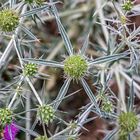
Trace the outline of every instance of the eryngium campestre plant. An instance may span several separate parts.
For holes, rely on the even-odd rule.
[[[112,54],[111,56],[107,56],[97,59],[94,60],[86,57],[85,52],[86,54],[86,50],[88,47],[88,42],[89,36],[87,36],[84,43],[82,47],[79,51],[78,53],[74,52],[73,46],[72,45],[64,28],[60,20],[55,6],[53,4],[52,7],[52,14],[56,17],[56,21],[58,25],[60,32],[61,35],[65,43],[65,46],[68,53],[68,57],[61,63],[62,62],[50,61],[46,61],[43,59],[23,59],[26,61],[37,64],[41,65],[45,65],[47,66],[61,68],[63,69],[67,79],[65,81],[57,96],[56,101],[54,104],[54,108],[57,109],[59,106],[62,100],[65,96],[69,87],[71,81],[74,80],[81,82],[82,85],[92,103],[94,104],[97,111],[100,115],[100,109],[96,100],[96,98],[92,92],[85,79],[84,80],[85,76],[89,76],[88,74],[93,72],[95,67],[98,67],[98,64],[107,63],[111,61],[117,60],[124,57],[128,54]],[[92,68],[91,72],[88,71]]]
[[[6,49],[12,48],[13,52],[15,46],[16,53],[10,54],[8,53],[9,58],[16,58],[12,56],[18,55],[17,64],[21,64],[23,72],[22,78],[18,77],[18,72],[16,75],[19,81],[11,82],[7,87],[7,81],[2,79],[2,85],[0,81],[0,86],[6,88],[6,92],[12,92],[15,96],[9,96],[11,101],[8,108],[16,107],[21,111],[19,105],[22,97],[28,102],[25,103],[27,108],[25,110],[27,117],[26,121],[27,127],[20,130],[25,130],[26,135],[33,135],[37,140],[50,139],[58,136],[62,136],[67,140],[72,140],[79,139],[72,136],[78,135],[83,125],[94,119],[89,117],[88,118],[90,112],[94,112],[101,117],[105,118],[104,115],[106,112],[117,122],[118,117],[119,117],[117,113],[120,112],[120,107],[116,112],[112,112],[112,107],[113,105],[110,98],[104,99],[100,102],[95,94],[90,89],[86,81],[87,80],[93,81],[92,84],[96,87],[94,91],[99,88],[112,88],[111,85],[115,85],[119,90],[122,96],[125,83],[128,82],[128,87],[131,83],[132,80],[130,71],[133,70],[133,65],[138,64],[139,66],[138,60],[136,64],[135,61],[139,59],[137,53],[137,48],[139,48],[139,38],[137,41],[137,35],[139,35],[139,30],[134,27],[134,31],[127,29],[127,14],[132,8],[129,0],[124,0],[124,5],[119,10],[123,9],[121,12],[116,10],[120,14],[119,18],[117,17],[110,1],[106,1],[103,5],[99,4],[102,0],[96,0],[100,7],[95,13],[98,14],[99,18],[94,18],[94,23],[91,18],[86,18],[89,24],[85,24],[90,32],[91,43],[90,44],[87,37],[82,48],[77,52],[74,51],[74,47],[72,46],[68,36],[65,31],[57,13],[53,0],[49,2],[52,2],[47,6],[48,1],[42,3],[42,0],[8,0],[2,7],[8,6],[14,8],[21,13],[19,17],[21,22],[16,31],[18,32],[6,36],[6,42],[2,40],[6,45],[10,37],[11,40]],[[36,47],[31,48],[32,43],[41,35],[34,32],[37,36],[37,38],[31,31],[35,29],[30,17],[37,23],[41,21],[46,24],[45,19],[49,20],[54,17],[56,20],[60,33],[64,41],[67,52],[67,57],[61,63],[59,54],[57,54],[57,60],[53,57],[56,55],[52,50],[53,48],[37,53],[37,57],[45,58],[46,54],[53,56],[49,61],[45,61],[46,58],[38,60],[33,59],[33,63],[42,64],[52,67],[57,67],[62,68],[66,79],[60,90],[56,99],[53,103],[49,103],[54,107],[47,109],[44,104],[42,107],[43,102],[46,102],[45,94],[38,94],[38,90],[42,87],[41,81],[38,89],[34,88],[34,79],[30,80],[30,76],[34,76],[36,73],[36,67],[32,66],[32,64],[28,67],[24,66],[22,61],[24,56],[23,54],[29,54],[28,50],[33,49]],[[37,116],[40,121],[47,124],[52,121],[50,118],[54,118],[54,111],[48,111],[53,109],[56,111],[60,103],[65,99],[75,94],[72,94],[65,96],[72,80],[81,83],[90,100],[89,102],[87,99],[85,107],[83,107],[83,113],[78,114],[76,122],[77,125],[71,125],[70,130],[65,120],[60,119],[62,123],[66,124],[67,128],[59,132],[58,131],[64,128],[63,126],[57,131],[49,131],[49,125],[46,131],[43,123],[44,136],[47,130],[48,137],[38,135],[30,126],[28,121],[31,110],[32,112],[30,101],[25,99],[31,98],[26,93],[30,90],[26,90],[25,94],[18,95],[18,87],[26,88],[24,82],[28,83],[39,102],[40,105],[37,111]],[[94,5],[90,4],[90,0],[88,0],[88,6],[87,8],[86,1],[80,2],[80,11],[75,9],[79,6],[79,1],[73,1],[73,9],[68,12],[66,11],[60,13],[61,17],[67,18],[75,22],[76,18],[77,17],[85,15],[94,9]],[[8,68],[11,61],[2,54],[7,54],[6,51],[0,50],[0,63],[3,62]],[[122,110],[126,111],[124,98],[120,96],[122,104]],[[125,68],[129,63],[129,59],[134,64],[130,64],[131,69],[127,71]],[[134,83],[136,91],[140,89],[134,77]],[[99,19],[101,22],[93,32],[94,27]],[[109,13],[108,17],[112,16],[111,9],[113,12],[113,16],[111,19],[105,18],[107,13]],[[124,140],[128,136],[124,135],[120,135],[120,138]],[[125,133],[130,133],[134,129],[125,130]],[[111,5],[110,12],[106,11],[109,6]],[[47,10],[52,10],[49,14],[45,14]],[[51,18],[46,17],[51,14],[50,13],[54,15]],[[86,56],[90,56],[88,52],[92,52],[90,59]],[[119,58],[123,58],[123,61],[119,62]],[[78,18],[83,21],[79,23],[84,23],[84,19]],[[110,21],[113,26],[107,25]],[[53,58],[58,62],[51,61]],[[20,117],[19,121],[24,123]],[[105,15],[101,18],[100,20],[100,15]],[[32,97],[32,102],[36,104]],[[52,126],[56,126],[55,121]],[[118,127],[118,132],[124,129],[119,129]],[[76,14],[79,16],[71,17]],[[118,38],[120,43],[115,40]],[[72,28],[66,28],[72,31]],[[29,26],[31,30],[27,30]],[[19,32],[21,28],[23,32]],[[74,30],[74,34],[78,34]],[[45,46],[49,44],[45,42]],[[77,102],[81,99],[77,98]],[[44,50],[44,47],[39,47]],[[45,52],[45,55],[40,54]],[[4,66],[4,71],[7,71]],[[0,74],[3,75],[3,70]],[[118,4],[116,9],[120,6]],[[42,73],[42,66],[41,69],[39,68]],[[90,13],[91,16],[94,13]],[[15,28],[11,29],[15,31]],[[0,39],[0,45],[1,43],[1,37]],[[87,49],[87,55],[85,54]],[[116,74],[116,80],[114,77]],[[41,99],[40,96],[44,96]],[[17,116],[17,118],[21,112],[20,112]],[[26,45],[28,46],[25,50]],[[32,125],[36,124],[36,122]]]
[[[11,32],[11,31],[15,30],[19,23],[19,17],[17,13],[13,10],[9,9],[5,9],[1,11],[0,12],[0,30],[6,32]]]

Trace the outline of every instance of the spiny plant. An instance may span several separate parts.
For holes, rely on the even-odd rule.
[[[114,128],[109,134],[107,129],[102,130],[105,134],[104,140],[109,140],[115,137],[121,140],[126,140],[139,137],[134,133],[138,131],[139,117],[135,104],[135,98],[139,99],[140,86],[137,84],[140,82],[139,71],[139,62],[140,58],[139,47],[139,36],[140,28],[130,21],[133,16],[139,15],[139,11],[134,2],[126,0],[120,3],[114,0],[108,1],[96,0],[95,6],[92,0],[86,1],[64,1],[64,8],[75,8],[69,11],[62,11],[58,12],[57,7],[57,3],[61,5],[61,1],[29,0],[10,0],[1,2],[0,13],[0,32],[1,30],[0,40],[5,48],[0,49],[0,108],[0,130],[2,139],[11,140],[15,140],[17,133],[20,133],[18,139],[22,139],[31,140],[31,135],[36,140],[56,140],[54,139],[74,140],[81,139],[83,130],[88,131],[85,126],[90,122],[93,128],[96,118],[101,118],[108,122],[114,122]],[[54,86],[58,79],[52,75],[47,76],[50,67],[53,74],[52,68],[57,73],[61,68],[63,75],[58,74],[57,77],[65,79],[59,91],[55,89],[56,97],[51,92],[46,90],[48,86]],[[69,91],[73,91],[72,83],[75,87],[80,84],[84,90],[79,94],[78,99],[73,96],[78,93],[81,89],[75,92],[70,94]],[[57,23],[53,26],[53,30],[58,30],[61,37],[52,36],[52,25],[46,26],[47,20],[53,20],[51,23]],[[76,42],[81,34],[86,34],[81,49]],[[71,108],[74,104],[79,102],[84,97],[84,101],[78,107],[82,105],[80,111]],[[75,23],[77,26],[76,17],[78,20],[78,24],[84,28],[84,31],[80,26],[80,29],[74,27],[74,34],[70,32]],[[49,33],[44,37],[45,30]],[[62,53],[67,55],[62,59]],[[127,88],[131,90],[128,96]],[[12,68],[15,72],[12,72],[8,69]],[[87,99],[83,94],[85,90]],[[68,34],[64,27],[67,26]],[[87,18],[87,13],[91,14]],[[68,100],[68,106],[65,106]],[[95,131],[100,133],[100,130]],[[81,8],[76,9],[77,6]],[[51,31],[51,38],[49,35]],[[62,47],[64,42],[64,49]],[[8,76],[10,80],[4,75]],[[78,35],[78,29],[80,32]],[[91,9],[96,9],[95,11]]]

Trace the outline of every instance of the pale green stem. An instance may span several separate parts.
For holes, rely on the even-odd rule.
[[[125,91],[124,86],[125,88],[124,82],[121,78],[119,73],[118,70],[115,70],[115,74],[117,83],[119,89],[119,93],[120,99],[122,104],[121,105],[122,111],[127,112],[126,108],[125,99]]]
[[[19,92],[19,89],[23,81],[24,77],[25,76],[22,76],[16,89],[16,92],[15,92],[13,97],[8,106],[9,110],[11,108],[13,104],[16,99]]]

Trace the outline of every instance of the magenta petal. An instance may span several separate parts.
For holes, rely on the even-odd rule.
[[[12,123],[10,124],[5,126],[4,131],[4,140],[15,140],[16,134],[17,134],[19,130],[14,124],[16,123]]]

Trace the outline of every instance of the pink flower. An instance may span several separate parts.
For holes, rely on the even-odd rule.
[[[10,124],[5,126],[3,133],[3,137],[4,139],[2,140],[15,140],[15,138],[17,134],[19,131],[20,130],[16,127],[14,122],[13,122]]]

